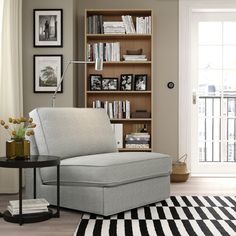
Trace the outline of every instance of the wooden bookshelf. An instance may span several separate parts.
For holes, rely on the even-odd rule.
[[[135,10],[116,9],[114,10],[110,9],[106,10],[94,9],[85,10],[85,60],[88,60],[87,55],[87,45],[97,43],[108,43],[119,42],[120,46],[120,61],[104,61],[103,67],[103,71],[95,71],[94,63],[86,64],[85,67],[85,107],[92,107],[93,101],[98,100],[111,102],[129,100],[131,113],[137,110],[146,110],[151,113],[151,118],[136,118],[124,119],[126,118],[118,119],[111,119],[111,123],[123,123],[123,129],[124,141],[126,134],[133,132],[136,125],[146,125],[149,134],[151,135],[150,148],[138,149],[140,148],[126,148],[124,143],[123,148],[119,148],[119,151],[153,151],[153,74],[153,26],[151,25],[152,33],[140,34],[135,33],[131,34],[112,34],[88,33],[88,17],[96,15],[102,15],[104,21],[122,21],[122,15],[131,15],[135,26],[136,17],[144,17],[151,16],[151,20],[153,23],[152,14],[152,10],[140,9]],[[118,78],[120,83],[120,74],[131,74],[135,75],[140,74],[146,74],[148,78],[147,86],[147,90],[137,91],[120,91],[120,84],[117,91],[102,91],[104,90],[94,91],[90,91],[90,74],[99,74],[107,78]],[[126,50],[130,49],[135,50],[140,48],[143,48],[143,54],[147,56],[147,61],[124,61],[121,56],[126,54]]]

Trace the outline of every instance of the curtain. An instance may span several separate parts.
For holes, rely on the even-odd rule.
[[[18,117],[23,115],[23,99],[22,64],[22,0],[0,0],[0,24],[1,22],[0,31],[0,118],[7,122],[9,117]],[[0,193],[13,193],[18,191],[18,171],[13,169],[0,168]],[[5,156],[5,141],[9,138],[1,126],[0,133],[0,156]]]

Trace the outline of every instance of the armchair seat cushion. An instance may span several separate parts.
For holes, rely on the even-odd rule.
[[[163,176],[167,176],[170,174],[171,162],[171,158],[164,154],[147,152],[123,152],[119,153],[115,152],[113,153],[108,153],[75,157],[62,160],[61,163],[61,176],[60,174],[61,185],[81,185],[103,187],[116,186],[137,181]],[[41,174],[42,180],[44,184],[56,184],[56,170],[52,167],[47,168],[41,168]]]

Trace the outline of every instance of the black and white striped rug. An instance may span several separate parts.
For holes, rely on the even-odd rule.
[[[153,236],[157,235],[164,236],[218,236],[222,235],[227,236],[236,236],[236,197],[208,196],[172,196],[166,200],[158,203],[120,213],[119,214],[107,217],[98,216],[93,214],[83,214],[82,218],[74,234],[76,236],[117,236]]]

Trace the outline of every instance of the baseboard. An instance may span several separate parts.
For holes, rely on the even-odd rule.
[[[198,179],[199,177],[202,178],[200,177],[204,178],[208,177],[209,178],[236,178],[236,174],[191,174],[192,179],[193,178],[197,177]]]

